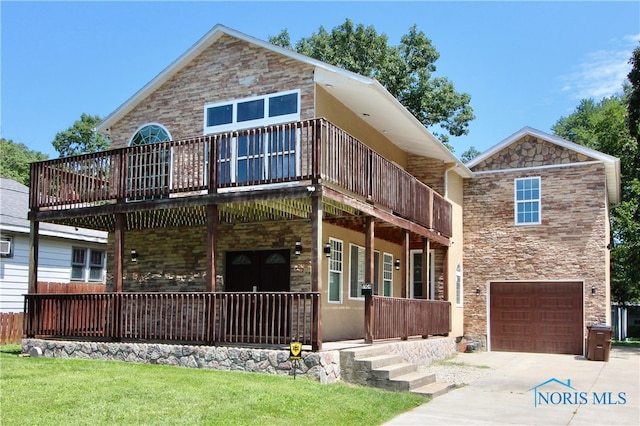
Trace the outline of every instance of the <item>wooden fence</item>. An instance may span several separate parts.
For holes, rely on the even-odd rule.
[[[0,313],[0,344],[13,344],[20,343],[23,336],[24,313]]]

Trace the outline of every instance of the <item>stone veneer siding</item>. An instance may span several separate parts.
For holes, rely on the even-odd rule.
[[[224,35],[141,102],[123,118],[109,128],[112,148],[126,147],[135,131],[146,123],[159,123],[167,128],[173,140],[186,139],[202,135],[204,130],[204,108],[205,104],[297,89],[301,89],[301,120],[314,118],[314,92],[313,67],[229,36]]]
[[[158,344],[134,343],[52,341],[37,339],[22,339],[22,353],[31,353],[33,348],[39,348],[44,357],[113,360],[150,364],[167,365],[228,371],[241,371],[288,375],[296,374],[310,377],[324,384],[334,383],[340,380],[340,357],[338,351],[309,352],[303,351],[301,360],[295,365],[289,358],[289,351],[248,348]]]
[[[464,183],[464,232],[465,238],[464,277],[465,335],[487,335],[487,283],[494,281],[546,281],[567,280],[584,282],[585,324],[606,323],[608,253],[606,248],[608,211],[603,164],[593,162],[559,167],[480,174]],[[542,198],[541,225],[514,226],[514,178],[541,177],[541,194]],[[476,295],[476,288],[480,288],[482,294]],[[591,295],[591,287],[596,289],[595,295]]]
[[[160,292],[204,291],[206,287],[204,272],[206,268],[206,239],[207,231],[205,226],[186,226],[177,228],[157,228],[127,231],[125,235],[125,254],[135,248],[139,255],[138,260],[135,264],[128,261],[124,263],[124,275],[123,292]],[[216,265],[216,291],[224,291],[224,268],[226,251],[278,249],[288,248],[292,249],[291,258],[291,291],[310,292],[311,261],[309,248],[299,256],[294,256],[293,249],[296,241],[299,237],[303,247],[311,247],[311,229],[310,221],[301,220],[284,222],[265,222],[257,224],[220,224],[218,235],[218,253]],[[107,291],[113,291],[113,234],[109,234],[107,250],[108,261],[107,270]]]

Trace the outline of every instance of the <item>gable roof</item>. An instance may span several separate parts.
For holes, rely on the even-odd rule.
[[[462,177],[472,177],[473,173],[416,118],[392,95],[376,80],[328,64],[258,39],[219,24],[213,28],[184,53],[107,117],[97,127],[97,131],[102,132],[107,131],[109,127],[118,121],[163,84],[176,74],[206,49],[212,45],[224,35],[230,36],[295,60],[315,67],[314,80],[371,126],[388,138],[394,144],[405,151],[414,154],[438,159],[448,163],[453,163],[457,166],[453,169]]]
[[[620,160],[616,157],[592,149],[530,127],[525,127],[500,142],[466,163],[466,166],[471,169],[485,160],[514,143],[518,141],[525,136],[530,135],[534,137],[573,151],[577,152],[594,159],[603,162],[605,169],[606,182],[609,200],[613,204],[618,204],[620,200]]]
[[[27,218],[29,201],[29,191],[28,187],[14,180],[5,178],[0,178],[0,230],[5,232],[8,231],[21,234],[30,233],[30,222]],[[90,229],[40,222],[39,234],[43,236],[62,238],[79,241],[107,244],[107,233]]]

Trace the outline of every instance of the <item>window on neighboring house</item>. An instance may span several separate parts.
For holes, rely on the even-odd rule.
[[[539,176],[532,178],[521,178],[515,179],[515,225],[532,225],[541,223],[541,181]]]
[[[463,304],[463,280],[462,267],[460,263],[458,263],[456,269],[456,305],[458,306],[462,306]]]
[[[299,168],[297,157],[299,150],[299,134],[297,130],[285,127],[276,127],[273,131],[244,134],[238,137],[220,138],[218,148],[218,182],[222,184],[281,179],[295,176]],[[205,105],[204,134],[218,133],[281,124],[300,120],[300,90],[283,92],[257,97]]]
[[[71,270],[71,281],[94,282],[104,282],[105,262],[105,251],[87,248],[79,248],[75,247],[72,249]]]
[[[0,257],[6,258],[10,258],[13,257],[13,238],[10,236],[1,236],[0,239]]]
[[[393,281],[393,256],[390,254],[384,252],[383,261],[383,296],[389,297],[393,295],[392,285]]]
[[[329,241],[331,248],[331,252],[329,260],[329,270],[328,301],[331,303],[342,303],[343,253],[343,242],[332,238]]]

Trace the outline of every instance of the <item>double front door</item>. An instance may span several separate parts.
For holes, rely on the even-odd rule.
[[[226,256],[226,291],[231,292],[286,292],[290,290],[290,249],[276,250],[246,251],[228,252]]]

